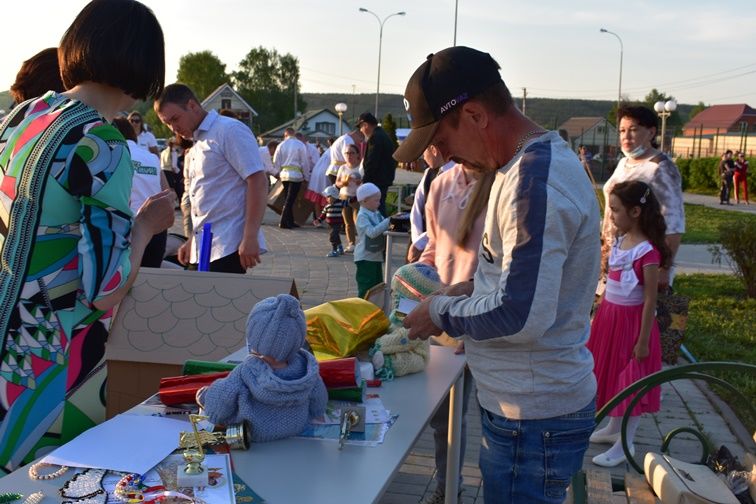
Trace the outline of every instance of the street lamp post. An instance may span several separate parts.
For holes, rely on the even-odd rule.
[[[342,102],[336,104],[334,108],[338,114],[339,118],[339,136],[343,135],[342,130],[342,118],[343,114],[347,111],[347,104]]]
[[[676,110],[677,104],[674,100],[668,100],[667,102],[657,101],[654,105],[654,109],[662,119],[661,138],[661,151],[665,152],[666,124],[666,119]]]
[[[391,14],[381,20],[379,16],[373,12],[365,8],[360,7],[358,11],[368,13],[374,16],[379,23],[379,47],[378,60],[377,83],[377,87],[375,103],[375,117],[378,118],[378,106],[380,87],[381,52],[382,48],[382,38],[383,26],[388,19],[394,16],[405,16],[406,12],[403,11]]]
[[[624,49],[622,40],[619,35],[615,33],[604,28],[600,28],[600,33],[607,33],[612,35],[618,39],[620,46],[620,54],[619,77],[618,97],[617,106],[617,119],[616,124],[618,133],[617,137],[618,147],[620,142],[619,131],[619,110],[621,103],[622,76],[623,64],[623,55]]]

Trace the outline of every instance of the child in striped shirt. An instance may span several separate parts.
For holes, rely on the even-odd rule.
[[[329,239],[332,246],[332,251],[328,253],[326,257],[338,257],[344,253],[340,237],[340,233],[343,223],[342,211],[344,203],[339,197],[339,189],[335,186],[331,185],[326,188],[323,193],[328,199],[328,203],[323,209],[319,218],[313,221],[313,225],[319,225],[321,221],[325,220],[330,229]]]

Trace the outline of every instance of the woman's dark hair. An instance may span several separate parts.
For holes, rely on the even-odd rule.
[[[16,103],[20,103],[29,99],[38,97],[49,91],[61,92],[65,90],[61,80],[58,62],[58,48],[52,47],[43,50],[24,61],[10,89],[10,94]]]
[[[671,251],[666,242],[666,224],[660,209],[660,205],[651,188],[645,182],[634,180],[617,183],[613,188],[610,194],[615,195],[628,211],[635,207],[640,207],[639,225],[641,232],[648,238],[649,242],[659,250],[661,257],[660,268],[668,268],[671,264]]]
[[[652,110],[644,106],[632,106],[626,105],[620,107],[618,111],[618,118],[617,129],[619,129],[619,123],[623,117],[628,117],[636,121],[640,125],[649,128],[654,128],[657,133],[658,131],[658,117]],[[651,144],[655,149],[659,146],[655,137],[651,139]]]
[[[138,118],[140,122],[140,133],[146,131],[145,122],[144,124],[144,119],[141,113],[137,111],[132,111],[132,112],[128,114],[127,118],[130,123],[134,118]]]
[[[121,133],[127,140],[131,140],[137,143],[137,137],[135,132],[128,119],[124,117],[118,117],[112,120],[112,125],[118,129]]]
[[[58,55],[62,81],[67,90],[88,81],[109,85],[120,89],[133,98],[142,100],[159,95],[163,91],[165,72],[163,31],[153,13],[149,8],[134,0],[92,0],[78,15],[61,39]]]

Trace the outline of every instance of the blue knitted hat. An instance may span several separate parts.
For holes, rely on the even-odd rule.
[[[248,351],[272,357],[279,361],[288,361],[294,358],[297,352],[304,344],[306,332],[306,321],[299,300],[288,294],[282,294],[275,297],[270,297],[257,303],[250,312],[247,322],[246,338]]]

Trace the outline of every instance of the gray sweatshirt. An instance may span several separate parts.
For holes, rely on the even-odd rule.
[[[590,310],[599,273],[600,250],[599,233],[599,209],[593,188],[576,156],[554,131],[527,143],[524,150],[499,170],[491,190],[472,296],[449,297],[439,296],[432,300],[430,307],[432,321],[453,337],[464,336],[468,363],[476,381],[481,406],[495,414],[514,419],[544,419],[575,412],[589,404],[596,392],[592,355],[585,347],[590,331]]]

